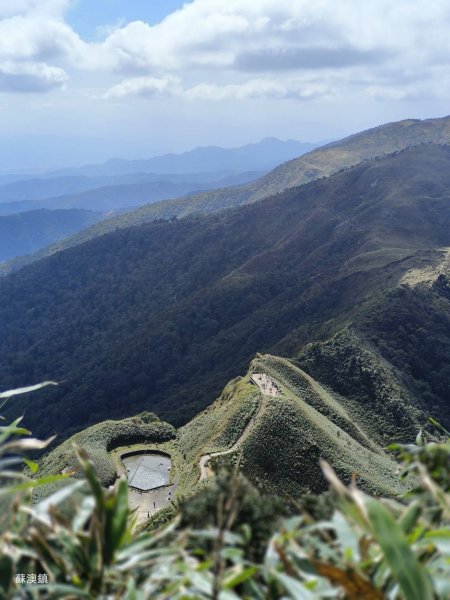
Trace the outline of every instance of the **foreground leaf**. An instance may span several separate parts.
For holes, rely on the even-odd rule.
[[[403,532],[387,508],[380,502],[371,498],[366,498],[366,505],[375,537],[381,548],[394,578],[399,585],[406,600],[433,600],[434,594],[428,575],[413,553]]]
[[[38,390],[44,387],[51,386],[55,386],[60,385],[56,382],[52,381],[47,381],[34,385],[10,390],[0,393],[0,399],[7,399],[13,396],[30,392]]]

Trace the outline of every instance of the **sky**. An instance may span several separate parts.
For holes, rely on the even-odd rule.
[[[201,145],[238,146],[270,136],[315,142],[334,139],[383,123],[408,118],[429,118],[450,114],[450,1],[444,0],[229,0],[0,0],[0,172],[52,168],[102,161],[113,156],[143,158],[170,151],[179,152]]]

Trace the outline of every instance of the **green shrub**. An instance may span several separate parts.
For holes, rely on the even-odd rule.
[[[103,486],[107,487],[113,484],[117,477],[116,468],[108,453],[115,448],[131,444],[148,443],[162,443],[176,437],[176,430],[172,425],[161,421],[152,413],[145,412],[133,417],[117,421],[105,421],[74,435],[40,460],[40,469],[42,474],[56,474],[66,470],[77,470],[78,464],[77,458],[73,448],[74,444],[85,449],[88,453],[94,465]]]

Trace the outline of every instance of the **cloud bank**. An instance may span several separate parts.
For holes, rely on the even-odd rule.
[[[368,0],[358,3],[346,0],[194,0],[153,26],[140,20],[110,28],[104,39],[94,43],[83,41],[67,22],[68,0],[0,0],[0,91],[25,92],[45,92],[68,85],[82,73],[98,73],[99,88],[105,87],[101,95],[106,101],[132,97],[179,97],[187,101],[266,98],[286,98],[304,100],[332,94],[361,93],[371,97],[413,97],[425,91],[442,96],[448,93],[448,57],[450,53],[450,3],[446,0]]]

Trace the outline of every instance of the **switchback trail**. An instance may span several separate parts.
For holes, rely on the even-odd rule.
[[[211,458],[227,455],[235,452],[240,445],[245,441],[253,430],[260,417],[265,411],[267,404],[267,397],[276,397],[280,395],[280,388],[266,373],[255,374],[251,375],[251,380],[257,385],[261,392],[261,400],[256,413],[252,416],[239,439],[227,450],[209,453],[202,456],[199,462],[200,472],[200,481],[206,480],[212,473],[211,469],[207,466]]]

